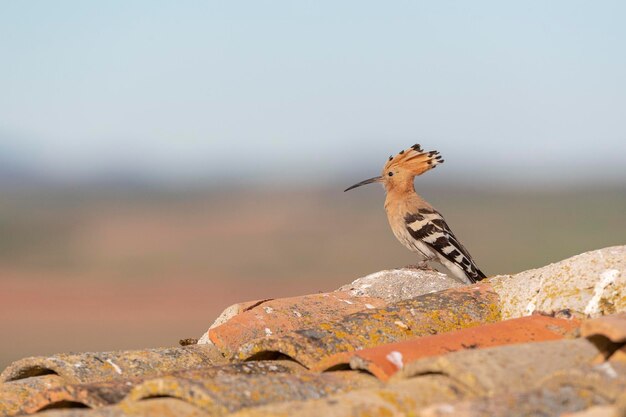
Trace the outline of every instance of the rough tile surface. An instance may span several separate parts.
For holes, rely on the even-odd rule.
[[[410,363],[392,377],[391,381],[406,378],[413,378],[434,373],[441,374],[466,385],[482,395],[492,395],[512,391],[523,391],[538,381],[560,371],[590,365],[598,354],[597,348],[585,339],[575,339],[521,344],[474,350],[466,350],[432,358],[427,358]]]
[[[366,370],[384,381],[408,364],[421,358],[442,355],[455,351],[470,349],[478,349],[500,345],[515,344],[560,339],[564,337],[573,337],[577,332],[579,325],[578,320],[567,320],[537,315],[516,319],[444,333],[434,336],[426,336],[401,342],[387,344],[372,348],[334,355],[322,361],[313,368],[317,370],[326,370],[336,368],[343,368],[348,365],[353,369]]]
[[[241,345],[257,339],[271,336],[278,337],[291,331],[303,328],[315,328],[321,323],[339,318],[365,310],[383,307],[386,303],[380,299],[368,297],[353,297],[348,290],[330,293],[315,294],[304,296],[271,300],[257,305],[233,317],[223,324],[209,330],[208,336],[212,343],[224,354],[228,357],[234,356]]]
[[[352,295],[379,298],[384,300],[388,303],[393,303],[414,298],[418,296],[461,286],[464,285],[457,280],[437,271],[406,268],[399,269],[385,270],[374,273],[358,279],[347,285],[342,286],[338,291],[350,291]]]
[[[319,361],[331,355],[400,341],[415,337],[434,334],[500,321],[497,296],[490,290],[489,284],[478,284],[474,286],[450,289],[439,293],[429,294],[392,304],[384,308],[372,309],[347,316],[338,321],[322,323],[316,327],[298,330],[279,337],[268,337],[243,345],[238,352],[238,359],[261,360],[279,353],[287,356],[310,368],[315,366]]]
[[[535,312],[554,313],[563,310],[569,310],[581,316],[596,317],[626,311],[626,246],[616,246],[585,253],[547,266],[513,275],[500,276],[489,279],[494,289],[501,297],[503,318],[513,318],[529,315]]]
[[[86,383],[103,381],[120,378],[128,378],[153,375],[184,369],[191,369],[225,362],[222,356],[212,346],[188,346],[186,347],[150,349],[131,351],[96,352],[77,353],[25,358],[10,365],[0,374],[0,380],[5,383],[31,377],[50,374],[55,374],[61,377],[68,383]]]
[[[306,372],[294,374],[216,375],[205,376],[201,370],[183,376],[159,378],[147,381],[133,389],[126,399],[136,401],[146,398],[157,397],[171,397],[183,400],[203,410],[212,416],[222,416],[239,409],[271,403],[298,400],[315,399],[342,392],[380,385],[376,379],[367,375],[350,372],[327,374],[317,374]]]
[[[16,409],[6,415],[12,415],[22,413],[33,413],[40,410],[53,408],[61,404],[73,404],[77,406],[82,405],[91,408],[97,408],[118,403],[135,387],[146,381],[142,377],[132,379],[117,379],[110,381],[85,384],[79,384],[65,385],[41,390],[35,393],[30,393]],[[302,366],[290,361],[265,361],[261,362],[238,363],[190,370],[176,371],[170,375],[177,377],[187,378],[218,379],[227,375],[247,376],[252,375],[285,374],[297,373],[305,370]]]

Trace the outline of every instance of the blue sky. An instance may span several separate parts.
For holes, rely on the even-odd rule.
[[[426,148],[439,150],[446,160],[438,178],[495,181],[576,183],[586,181],[626,182],[626,5],[619,1],[430,2],[316,1],[136,1],[93,2],[75,1],[17,1],[0,3],[0,156],[33,166],[47,175],[71,180],[118,172],[148,176],[164,182],[224,178],[257,181],[331,180],[356,174],[377,175],[387,156],[418,141]]]

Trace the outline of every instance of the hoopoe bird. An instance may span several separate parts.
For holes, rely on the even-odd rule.
[[[439,262],[464,283],[475,283],[485,277],[468,252],[455,236],[440,213],[415,192],[414,178],[434,168],[444,162],[438,151],[426,152],[417,144],[390,157],[384,167],[381,175],[360,182],[343,191],[348,191],[360,186],[372,183],[383,183],[386,192],[385,209],[389,223],[396,238],[408,249],[418,254],[420,260],[419,267],[426,268],[429,261]]]

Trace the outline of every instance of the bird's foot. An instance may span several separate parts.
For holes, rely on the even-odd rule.
[[[405,266],[404,268],[407,269],[430,270],[433,270],[432,266],[431,268],[427,261],[422,261],[417,264],[413,264]]]

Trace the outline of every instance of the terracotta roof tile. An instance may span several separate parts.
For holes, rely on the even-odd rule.
[[[242,363],[178,372],[159,378],[149,379],[144,381],[130,380],[120,380],[99,383],[70,385],[42,391],[26,401],[20,411],[27,413],[61,407],[82,407],[97,408],[104,407],[98,414],[102,415],[128,413],[129,407],[136,411],[136,402],[150,402],[153,397],[171,397],[185,402],[212,416],[221,416],[239,408],[278,401],[297,399],[319,398],[324,396],[354,389],[379,385],[375,378],[363,374],[351,372],[321,376],[308,372],[298,364],[288,361],[265,361],[259,362]],[[127,395],[127,399],[116,407],[105,407],[119,402]]]
[[[230,306],[223,310],[221,314],[214,321],[211,325],[207,332],[199,339],[198,344],[212,344],[209,338],[209,333],[212,329],[225,323],[234,317],[259,305],[266,302],[273,300],[274,299],[263,299],[261,300],[257,300],[237,303]]]
[[[359,279],[335,292],[314,294],[302,296],[237,304],[226,309],[201,339],[201,343],[213,343],[228,357],[234,356],[239,346],[244,343],[270,335],[278,336],[298,329],[313,328],[325,322],[337,320],[347,315],[365,310],[383,307],[389,303],[410,299],[424,294],[462,285],[455,280],[435,271],[404,269],[382,271]]]
[[[396,343],[387,344],[367,349],[333,355],[320,363],[314,366],[314,370],[322,370],[349,367],[355,369],[366,370],[381,379],[386,380],[407,364],[425,357],[441,355],[460,350],[490,347],[501,345],[560,339],[566,336],[573,336],[579,326],[578,321],[561,319],[545,316],[535,315],[530,317],[521,318],[454,331],[433,336],[426,336]]]
[[[340,287],[337,291],[350,291],[353,296],[365,296],[383,299],[386,303],[393,303],[414,298],[418,296],[453,288],[460,287],[464,285],[457,280],[437,271],[405,268],[386,270],[374,273],[358,279],[347,285]]]
[[[196,345],[183,347],[150,349],[131,351],[97,352],[91,352],[72,354],[61,354],[44,357],[30,357],[15,362],[8,366],[0,375],[0,382],[9,382],[31,377],[50,374],[60,375],[66,383],[85,383],[103,381],[120,378],[128,378],[161,374],[181,369],[195,368],[225,362],[223,358],[214,347]]]
[[[205,411],[211,416],[221,416],[245,407],[251,407],[270,403],[297,400],[315,399],[360,388],[365,388],[380,385],[376,379],[368,375],[352,372],[342,372],[326,374],[318,374],[306,372],[287,374],[271,374],[233,375],[221,374],[204,375],[202,369],[182,376],[167,376],[146,381],[132,390],[127,399],[129,401],[136,401],[147,398],[158,397],[174,397],[185,401]]]
[[[514,275],[499,276],[489,279],[495,291],[500,295],[502,304],[502,314],[504,319],[529,315],[536,311],[547,313],[552,313],[567,309],[578,315],[596,317],[626,310],[626,299],[623,295],[626,291],[626,246],[616,246],[589,252],[537,269],[527,271]]]
[[[288,417],[292,416],[307,417],[319,417],[378,416],[383,417],[408,415],[412,412],[433,402],[455,402],[474,395],[466,386],[439,375],[433,374],[417,378],[405,380],[378,388],[363,389],[316,400],[287,402],[245,409],[228,417]]]
[[[626,417],[626,392],[622,392],[618,397],[613,403],[612,405],[596,406],[591,407],[586,410],[574,413],[566,413],[561,415],[561,417]]]
[[[584,321],[581,328],[582,336],[586,337],[597,336],[597,335],[605,337],[615,343],[622,343],[626,342],[626,312]]]
[[[210,330],[209,335],[210,341],[229,357],[235,356],[238,348],[242,344],[250,341],[268,336],[280,337],[281,335],[303,327],[316,327],[321,323],[364,310],[381,307],[385,305],[384,301],[376,298],[352,296],[349,291],[331,293],[315,294],[306,296],[271,300],[235,316],[225,323]]]
[[[30,357],[15,362],[7,367],[0,375],[0,395],[3,400],[0,404],[0,415],[13,415],[27,411],[31,412],[54,402],[70,401],[91,406],[107,404],[109,400],[123,396],[127,385],[115,383],[111,386],[107,381],[122,380],[132,385],[132,379],[138,380],[183,369],[191,369],[226,362],[213,346],[188,346],[186,347],[151,349],[133,351],[93,352],[74,354],[62,354],[45,357]],[[92,384],[100,382],[105,384],[89,386],[73,386],[77,384]]]
[[[121,404],[112,410],[117,409],[123,411],[123,416],[148,417],[160,416],[165,417],[210,417],[207,413],[187,402],[174,398],[154,398],[146,401],[132,402],[128,402]],[[107,414],[102,417],[114,417]]]
[[[166,417],[210,417],[206,412],[184,401],[173,398],[153,398],[153,399],[137,402],[126,402],[113,406],[108,406],[96,409],[76,408],[65,408],[48,410],[41,416],[50,417],[125,417],[129,416],[138,417],[153,417],[157,416]]]
[[[585,339],[575,339],[521,344],[482,349],[460,351],[441,356],[422,359],[408,364],[391,378],[390,381],[406,378],[411,378],[430,373],[438,373],[470,386],[475,391],[483,395],[490,395],[507,390],[525,390],[537,381],[559,371],[591,364],[599,352],[594,345]]]
[[[617,362],[626,363],[626,346],[622,346],[622,347],[618,349],[611,355],[609,360],[612,362]]]
[[[238,362],[215,366],[205,367],[194,369],[182,370],[171,374],[185,378],[193,377],[208,378],[213,378],[225,375],[255,375],[278,374],[296,374],[308,371],[305,367],[293,361],[287,360],[266,360],[268,361],[250,362]]]
[[[519,417],[541,415],[557,416],[566,413],[578,412],[594,406],[604,406],[615,402],[626,388],[626,374],[622,368],[618,376],[608,373],[599,366],[595,366],[565,370],[540,381],[534,386],[525,391],[505,393],[490,397],[481,397],[454,403],[445,403],[435,404],[419,411],[418,416],[423,417],[447,417],[451,415],[462,417]]]
[[[578,412],[561,414],[561,417],[622,417],[626,416],[626,413],[621,413],[613,406],[595,406],[587,409],[583,411]]]
[[[0,416],[16,415],[21,412],[22,405],[36,393],[44,390],[62,386],[67,382],[59,375],[51,374],[35,377],[24,378],[10,383],[0,383]]]
[[[365,389],[318,400],[284,403],[243,410],[231,417],[313,416],[345,417],[358,415],[379,416],[403,415],[430,416],[483,416],[536,415],[523,412],[531,409],[554,410],[558,413],[613,401],[626,386],[626,368],[605,369],[603,365],[592,366],[587,363],[598,353],[593,344],[583,339],[525,344],[457,352],[441,357],[422,360],[435,366],[423,366],[419,372],[392,378],[383,388]],[[507,414],[507,405],[520,413]],[[447,358],[449,362],[442,366],[441,361]],[[487,364],[487,369],[482,370],[481,363]]]
[[[115,381],[86,384],[79,384],[67,385],[50,389],[43,390],[30,396],[20,408],[19,412],[29,414],[44,410],[56,408],[62,406],[82,407],[95,408],[117,403],[123,399],[130,391],[133,385],[134,381],[124,380],[115,380]]]
[[[392,304],[384,308],[372,309],[347,316],[338,321],[323,323],[315,327],[298,330],[280,337],[266,337],[244,345],[239,349],[238,358],[252,360],[264,359],[277,353],[285,355],[310,368],[315,366],[319,361],[330,355],[405,340],[411,338],[499,321],[499,311],[497,307],[497,297],[488,284],[479,284],[469,287],[455,288],[437,293],[429,294]]]
[[[596,359],[598,363],[610,358],[611,361],[626,363],[626,313],[618,313],[618,314],[587,320],[582,323],[581,330],[582,335],[595,344],[600,353]]]
[[[118,403],[136,386],[144,382],[144,378],[134,378],[132,379],[116,379],[112,381],[83,384],[75,384],[43,389],[36,393],[32,392],[17,409],[9,414],[26,413],[33,413],[40,410],[57,407],[61,404],[66,404],[70,403],[91,408],[97,408]],[[199,370],[186,370],[174,372],[173,376],[185,378],[198,378],[205,379],[217,378],[224,375],[244,375],[291,374],[303,371],[305,368],[291,361],[264,361],[262,362],[240,363],[209,367]]]

